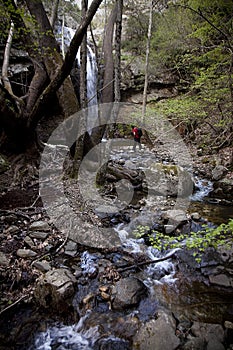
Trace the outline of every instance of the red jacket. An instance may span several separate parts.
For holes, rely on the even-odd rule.
[[[132,130],[132,132],[134,136],[136,139],[140,139],[140,136],[138,132],[138,128],[136,127],[135,126]]]

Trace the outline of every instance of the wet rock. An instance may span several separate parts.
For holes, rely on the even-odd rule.
[[[201,215],[197,212],[193,212],[195,213],[191,213],[191,218],[195,221],[199,221],[201,219]]]
[[[46,308],[53,307],[51,308],[57,309],[58,312],[61,312],[65,310],[69,307],[70,298],[74,295],[75,290],[76,280],[69,270],[63,269],[54,269],[56,270],[49,271],[44,275],[39,278],[34,294],[36,299],[39,304]]]
[[[101,344],[100,349],[103,350],[129,350],[131,349],[128,342],[125,341],[120,339],[114,339],[109,338],[111,339],[105,339],[101,341]]]
[[[31,265],[37,269],[42,272],[46,272],[50,270],[51,270],[51,265],[46,261],[37,261],[35,262]]]
[[[219,180],[227,173],[228,169],[222,165],[217,165],[212,171],[212,179],[216,181],[217,180]]]
[[[176,209],[178,210],[173,209],[175,210],[167,210],[163,215],[163,220],[165,221],[169,221],[175,223],[184,223],[188,221],[188,219],[186,213],[182,210]]]
[[[36,231],[34,233],[34,231],[30,233],[30,237],[33,238],[39,239],[41,240],[45,240],[47,237],[49,233],[48,232]]]
[[[203,339],[192,337],[192,339],[189,339],[185,345],[184,345],[183,349],[186,350],[203,350],[207,349],[205,347],[205,341]]]
[[[131,277],[127,277],[120,280],[119,280],[113,288],[112,292],[113,302],[112,304],[114,309],[115,309],[119,310],[138,305],[141,299],[146,296],[147,292],[147,289],[143,282],[135,278]]]
[[[232,260],[231,260],[233,256],[233,244],[231,247],[227,247],[223,245],[224,246],[221,246],[217,247],[217,251],[220,256],[221,260],[224,262],[232,262]]]
[[[191,331],[195,336],[200,338],[204,340],[207,344],[207,349],[210,350],[224,350],[224,347],[222,343],[224,340],[224,331],[222,326],[218,324],[212,324],[195,322],[191,328]]]
[[[4,266],[5,267],[9,266],[10,262],[10,261],[3,252],[0,252],[0,266]]]
[[[160,163],[153,163],[150,167],[146,173],[146,178],[142,185],[145,190],[148,189],[148,192],[157,195],[176,197],[178,195],[182,197],[192,194],[194,186],[193,180],[191,176],[187,171],[180,167],[176,165],[167,165]]]
[[[220,180],[215,182],[213,185],[213,191],[210,192],[210,197],[218,198],[227,200],[232,201],[233,195],[233,176],[231,173],[230,175],[225,177]]]
[[[25,258],[31,258],[36,256],[37,254],[37,253],[29,249],[18,249],[16,253],[18,257]]]
[[[174,319],[171,313],[165,312],[160,310],[158,314],[158,319],[154,320],[154,318],[143,325],[141,327],[134,338],[133,343],[133,350],[162,350],[160,349],[167,350],[171,350],[176,349],[179,345],[181,341],[177,338],[175,334],[176,324]]]
[[[231,287],[229,286],[233,285],[233,281],[231,281],[231,280],[227,275],[223,274],[218,274],[220,275],[212,275],[214,276],[210,275],[209,277],[210,283],[216,284],[222,286],[227,287]]]
[[[69,240],[65,246],[65,254],[73,257],[77,254],[77,243],[70,240]]]
[[[29,228],[30,231],[49,231],[50,229],[50,228],[49,224],[45,221],[36,221],[32,223]]]

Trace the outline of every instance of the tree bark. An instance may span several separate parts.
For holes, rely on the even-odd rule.
[[[152,24],[153,8],[153,4],[154,0],[151,0],[150,7],[149,18],[148,29],[147,40],[146,53],[145,72],[145,78],[144,85],[143,98],[142,115],[142,119],[143,125],[145,122],[146,107],[147,99],[148,79],[149,73],[149,62],[150,50],[151,36]]]
[[[123,0],[117,0],[117,5],[116,3],[117,9],[116,23],[115,38],[115,79],[114,83],[115,89],[115,102],[120,102],[121,98],[120,88],[121,78],[121,42],[122,22],[123,2]]]
[[[116,3],[113,9],[106,27],[105,32],[103,47],[104,61],[104,74],[103,81],[102,102],[104,103],[113,102],[114,100],[114,70],[113,47],[113,39],[114,25],[116,20],[118,7]]]
[[[52,81],[63,64],[63,61],[59,51],[60,51],[47,16],[42,3],[40,0],[25,0],[31,14],[36,20],[38,24],[40,31],[40,46],[41,52],[48,76]],[[60,106],[63,114],[66,119],[68,117],[77,111],[79,107],[75,92],[70,78],[67,76],[62,87],[57,88],[57,94]]]
[[[10,81],[9,80],[8,76],[9,60],[11,47],[14,29],[14,24],[11,20],[11,23],[7,41],[4,52],[4,56],[2,68],[2,81],[4,86],[8,91],[12,96],[13,94],[13,93]]]
[[[95,14],[98,8],[102,1],[103,0],[93,0],[93,1],[85,17],[82,21],[73,38],[67,51],[63,64],[53,79],[47,87],[43,92],[40,97],[36,102],[28,121],[28,127],[31,129],[35,129],[35,128],[42,116],[41,111],[43,110],[54,94],[61,86],[70,73],[78,51],[80,45],[82,41],[83,37],[86,32],[87,28]]]

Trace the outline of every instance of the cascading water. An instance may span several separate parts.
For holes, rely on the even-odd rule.
[[[97,99],[97,78],[98,72],[96,58],[90,44],[87,44],[87,63],[86,68],[87,74],[86,78],[87,84],[87,98],[88,106],[93,108],[89,108],[87,118],[87,130],[90,132],[94,125],[98,116]],[[58,42],[61,48],[64,48],[64,53],[66,52],[76,31],[69,27],[65,27],[57,26],[56,29],[56,34]],[[77,54],[76,61],[76,65],[79,71],[80,65],[80,48]],[[78,91],[80,87],[76,87]],[[79,95],[79,90],[78,94]]]

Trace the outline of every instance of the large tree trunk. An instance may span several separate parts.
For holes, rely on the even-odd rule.
[[[98,8],[102,1],[103,0],[93,0],[88,10],[86,15],[83,19],[76,32],[72,40],[68,49],[63,63],[61,67],[57,72],[55,76],[46,89],[45,89],[40,97],[35,104],[28,121],[28,127],[34,129],[41,118],[41,112],[45,107],[51,99],[55,92],[60,88],[64,81],[69,75],[76,57],[79,47],[86,32],[87,28],[95,14]]]
[[[40,46],[41,52],[48,76],[52,80],[56,75],[63,63],[62,57],[59,51],[60,51],[47,16],[42,3],[40,0],[26,0],[27,5],[31,14],[36,20],[38,24],[41,33],[40,38]],[[57,94],[64,117],[67,118],[78,110],[78,103],[74,89],[70,78],[66,78],[64,84],[58,89]]]
[[[118,4],[116,3],[111,13],[107,24],[105,29],[105,33],[103,45],[104,63],[104,68],[103,83],[101,103],[110,103],[114,102],[114,68],[113,45],[113,39],[114,27],[116,20],[117,16]],[[94,128],[91,137],[93,145],[97,145],[103,137],[106,129],[107,118],[111,115],[111,104],[109,107],[109,113],[105,113],[105,119],[101,121],[101,126]]]
[[[105,32],[103,47],[104,61],[104,74],[103,81],[102,102],[104,103],[113,102],[114,100],[114,69],[113,46],[113,39],[114,25],[116,20],[118,7],[116,3],[113,9],[106,27]]]
[[[32,14],[34,14],[40,27],[43,36],[42,51],[38,60],[34,51],[35,45],[17,9],[13,0],[3,0],[3,4],[10,15],[12,20],[17,28],[21,28],[22,38],[25,48],[33,59],[35,66],[35,75],[29,88],[28,105],[31,109],[26,106],[19,104],[0,84],[0,110],[1,114],[0,119],[0,125],[11,138],[18,134],[21,140],[20,142],[15,141],[19,146],[31,147],[31,139],[36,136],[34,132],[38,123],[44,114],[43,111],[48,108],[52,98],[60,88],[60,104],[65,106],[64,109],[67,116],[73,113],[76,108],[74,110],[72,86],[67,78],[69,75],[76,57],[78,49],[85,33],[102,0],[94,0],[82,21],[73,38],[67,52],[63,63],[57,48],[55,39],[51,33],[51,27],[40,0],[27,1],[29,7]],[[46,70],[49,76],[42,74],[44,72],[43,63],[44,62]],[[70,98],[62,100],[62,96],[68,96],[72,96],[72,102]],[[45,49],[49,50],[47,56]]]

